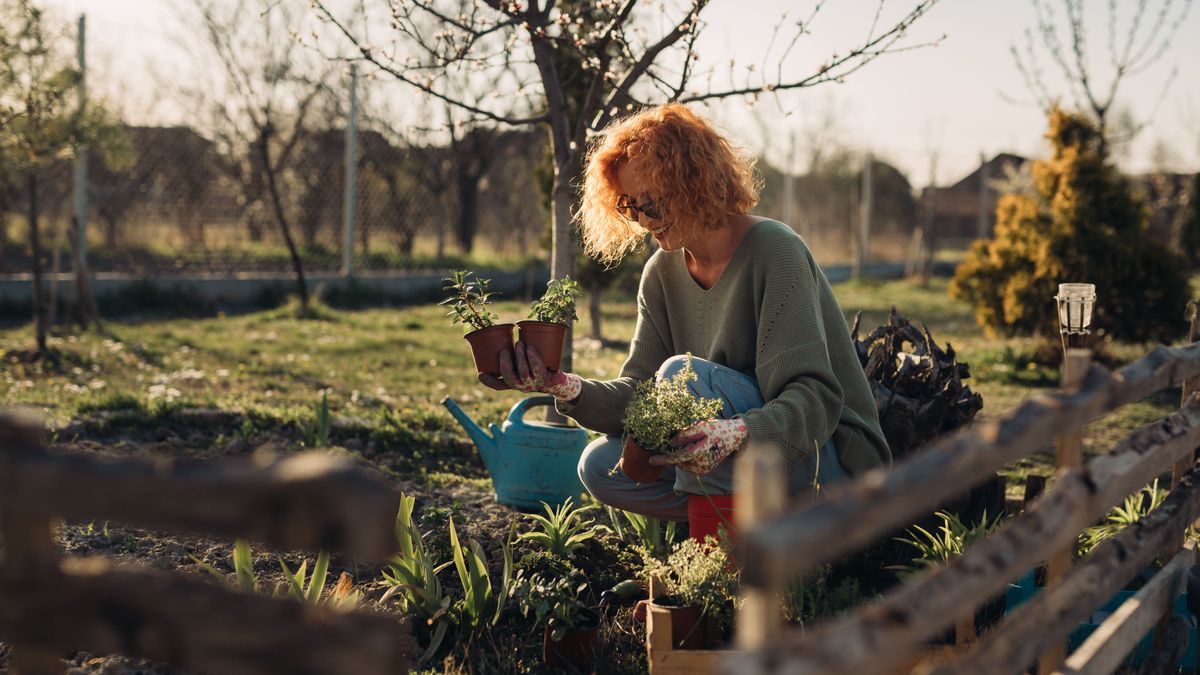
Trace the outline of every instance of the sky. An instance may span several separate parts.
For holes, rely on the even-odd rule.
[[[1031,156],[1045,155],[1045,117],[1032,100],[1009,51],[1035,21],[1030,0],[941,0],[907,35],[910,44],[942,40],[935,46],[885,56],[841,82],[760,98],[754,105],[737,98],[711,106],[708,112],[745,145],[777,165],[800,160],[790,157],[791,135],[816,125],[824,138],[833,138],[859,151],[869,151],[905,170],[914,186],[929,184],[931,154],[937,154],[938,184],[951,182],[972,171],[982,155],[1010,152]],[[87,14],[89,75],[96,88],[120,102],[119,110],[132,123],[180,123],[182,114],[156,92],[156,77],[185,77],[192,64],[172,0],[43,0],[43,4],[65,19]],[[1168,53],[1150,70],[1122,82],[1117,102],[1148,124],[1120,159],[1123,170],[1141,172],[1163,165],[1176,170],[1200,170],[1200,7],[1191,7]],[[702,16],[707,25],[695,49],[700,55],[700,71],[711,68],[724,73],[731,58],[740,65],[774,66],[798,16],[812,11],[812,0],[713,0]],[[877,4],[875,0],[828,0],[783,64],[785,75],[807,75],[833,52],[846,50],[865,37]],[[1107,2],[1084,0],[1094,64],[1105,63]],[[887,0],[881,24],[913,4],[913,0]],[[1136,0],[1116,0],[1123,27]],[[830,110],[837,112],[835,125],[821,125]],[[1161,94],[1172,70],[1176,75],[1165,97]],[[1057,92],[1066,90],[1060,81],[1050,79]],[[768,51],[776,26],[780,36]]]

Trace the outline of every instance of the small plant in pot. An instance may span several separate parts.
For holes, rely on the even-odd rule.
[[[472,272],[460,270],[452,272],[452,276],[445,279],[444,289],[449,296],[439,304],[450,307],[451,311],[446,315],[452,317],[452,324],[462,324],[473,329],[464,336],[470,345],[477,371],[481,374],[489,374],[500,379],[500,354],[505,351],[513,352],[513,323],[497,323],[499,317],[490,311],[488,306],[495,293],[489,290],[490,280],[477,278]]]
[[[566,332],[570,323],[577,320],[575,300],[581,293],[581,286],[569,277],[548,281],[546,293],[532,304],[529,319],[518,322],[519,340],[526,344],[534,346],[548,369],[559,370]]]
[[[597,612],[585,606],[578,598],[587,586],[580,571],[572,569],[569,574],[557,575],[536,572],[526,578],[523,570],[519,570],[513,584],[512,594],[517,600],[522,615],[528,618],[532,615],[538,623],[545,622],[543,641],[543,659],[548,667],[579,667],[595,659],[600,618]]]
[[[686,365],[670,378],[648,380],[638,383],[624,414],[623,422],[625,437],[619,466],[626,476],[638,482],[649,483],[658,479],[665,467],[650,465],[649,456],[670,452],[675,449],[670,443],[672,436],[696,422],[717,417],[723,408],[722,400],[696,397],[688,388],[688,382],[697,379],[689,354]]]
[[[710,536],[703,542],[688,538],[676,545],[664,561],[646,554],[645,575],[655,580],[657,596],[651,599],[651,611],[665,611],[671,613],[671,638],[673,646],[678,649],[699,649],[718,646],[726,640],[732,626],[735,600],[739,583],[738,570],[730,561],[726,548],[715,538]]]

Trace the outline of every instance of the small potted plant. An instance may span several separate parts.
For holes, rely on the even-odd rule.
[[[568,325],[577,319],[575,300],[581,293],[581,286],[568,276],[561,279],[549,281],[544,295],[532,303],[529,319],[518,322],[519,341],[534,346],[549,370],[559,370],[564,341]]]
[[[464,336],[470,345],[477,370],[480,374],[489,374],[497,378],[501,377],[499,355],[504,351],[513,352],[513,323],[496,323],[499,317],[487,308],[495,293],[489,290],[490,280],[478,278],[471,272],[461,270],[453,272],[451,277],[446,278],[444,289],[449,296],[439,304],[450,306],[451,310],[447,315],[452,317],[452,324],[462,324],[473,329]]]
[[[671,377],[660,380],[648,380],[638,383],[623,418],[625,437],[619,466],[626,476],[638,482],[649,483],[658,479],[665,467],[650,465],[649,456],[666,453],[674,449],[669,443],[674,434],[699,421],[716,417],[724,407],[719,399],[697,397],[688,388],[687,383],[698,378],[692,367],[690,353],[685,366]]]
[[[576,668],[594,659],[598,642],[599,614],[582,603],[578,597],[587,586],[579,571],[572,569],[571,573],[559,575],[536,572],[526,578],[523,570],[519,570],[513,586],[513,596],[517,598],[522,615],[528,618],[532,614],[538,623],[545,622],[543,637],[543,658],[547,666]]]
[[[690,538],[678,543],[664,561],[649,555],[645,556],[645,574],[664,590],[651,599],[650,612],[668,612],[671,616],[671,640],[675,649],[699,649],[717,647],[727,636],[732,626],[734,605],[739,583],[737,567],[731,563],[726,550],[716,538],[709,536],[702,542]]]

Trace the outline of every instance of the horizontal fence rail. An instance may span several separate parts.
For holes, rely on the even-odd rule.
[[[1099,367],[1091,368],[1077,393],[1038,396],[1002,420],[981,424],[936,442],[887,474],[877,471],[843,487],[829,488],[827,499],[776,518],[743,535],[743,583],[764,587],[845,555],[939,507],[943,503],[982,482],[1008,464],[1047,444],[1049,439],[1066,428],[1083,425],[1112,410],[1200,374],[1200,343],[1180,348],[1159,347],[1144,358],[1113,373]]]
[[[1032,399],[1001,420],[976,426],[935,442],[887,473],[873,472],[779,516],[776,509],[760,508],[742,523],[743,601],[738,617],[739,651],[727,652],[719,668],[726,673],[886,674],[911,671],[936,674],[977,673],[1110,673],[1123,661],[1152,627],[1156,630],[1155,649],[1147,662],[1165,673],[1182,655],[1188,639],[1185,621],[1171,613],[1195,557],[1194,544],[1184,545],[1186,528],[1200,517],[1200,319],[1193,320],[1189,346],[1158,349],[1114,373],[1088,365],[1090,351],[1068,350],[1063,392]],[[784,628],[778,608],[767,601],[818,564],[833,561],[917,520],[1023,457],[1048,447],[1057,437],[1056,474],[1050,488],[1009,521],[946,562],[923,571],[846,615],[797,630]],[[1180,410],[1132,431],[1105,452],[1083,463],[1080,434],[1084,425],[1116,409],[1178,384],[1184,384]],[[1105,517],[1111,509],[1165,473],[1172,476],[1170,492],[1159,506],[1077,561],[1075,552],[1080,532]],[[1011,611],[981,638],[975,637],[974,612],[1002,593],[1010,582],[1048,562],[1044,590]],[[1068,659],[1065,654],[1066,639],[1078,625],[1158,558],[1167,562],[1134,596],[1120,605]],[[754,504],[775,473],[763,471],[748,453],[739,466],[743,483],[757,488],[746,498]],[[935,646],[951,627],[955,630],[955,647]]]
[[[45,428],[24,418],[0,413],[0,523],[4,544],[0,567],[0,638],[12,644],[9,663],[23,675],[62,674],[62,654],[67,650],[123,654],[160,661],[197,672],[360,675],[388,675],[407,671],[418,649],[407,619],[255,595],[169,573],[115,568],[102,559],[59,559],[54,537],[55,519],[108,520],[159,530],[262,541],[277,547],[347,553],[361,560],[384,560],[399,550],[394,527],[400,496],[387,485],[341,460],[310,451],[283,459],[188,462],[105,457],[44,449]]]

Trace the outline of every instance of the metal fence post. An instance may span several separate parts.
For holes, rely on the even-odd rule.
[[[88,206],[87,193],[88,167],[86,145],[76,146],[73,190],[77,247],[80,261],[86,264],[86,214]],[[78,105],[81,110],[86,106],[86,61],[85,52],[86,16],[81,14],[78,20],[78,29],[77,52],[79,72],[78,95]]]
[[[343,249],[343,275],[349,277],[353,276],[353,262],[354,236],[357,200],[356,196],[357,168],[357,65],[352,63],[350,69],[349,109],[345,131],[345,146],[344,159],[345,163],[343,217],[344,238]]]

